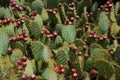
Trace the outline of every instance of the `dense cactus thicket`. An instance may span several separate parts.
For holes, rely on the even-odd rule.
[[[0,80],[120,80],[120,1],[118,0],[60,0],[0,0]]]

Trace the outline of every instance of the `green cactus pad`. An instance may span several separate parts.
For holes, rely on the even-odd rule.
[[[53,44],[54,48],[58,48],[62,46],[63,40],[60,36],[57,36],[55,39],[54,43]]]
[[[36,11],[41,14],[42,12],[42,10],[44,6],[42,2],[43,1],[38,0],[34,0],[36,1],[32,2],[32,6],[31,6],[33,10],[37,10]]]
[[[111,66],[109,62],[103,59],[100,59],[96,61],[94,65],[97,70],[98,70],[99,74],[99,75],[103,76],[107,79],[110,79],[113,74],[114,74],[114,70],[112,66]]]
[[[8,37],[6,33],[2,31],[0,31],[0,55],[6,54],[8,50],[8,47],[9,41]]]
[[[116,80],[120,80],[120,66],[116,64],[113,64],[113,65],[115,72],[115,76]]]
[[[107,18],[108,18],[106,14],[105,15],[105,11],[102,11],[99,16],[100,19]]]
[[[31,61],[29,60],[26,61],[27,65],[25,68],[24,74],[27,74],[29,76],[34,73],[33,65]]]
[[[106,17],[102,18],[100,18],[98,25],[99,30],[103,33],[101,34],[103,34],[107,32],[108,32],[108,30],[110,26],[110,22],[108,18]]]
[[[55,31],[57,31],[59,33],[63,32],[62,31],[62,24],[57,24],[55,27]]]
[[[28,26],[28,29],[30,32],[31,33],[34,35],[35,39],[39,39],[40,35],[40,28],[37,22],[33,22],[29,25],[31,26]]]
[[[96,13],[97,11],[98,6],[98,2],[95,2],[92,6],[91,10],[92,10],[93,13]]]
[[[7,25],[1,28],[9,37],[12,36],[16,35],[15,34],[14,28],[13,24],[8,24],[10,25]]]
[[[12,18],[12,16],[10,10],[7,8],[6,8],[4,13],[6,14],[4,14],[6,18]]]
[[[12,64],[17,65],[17,62],[23,55],[22,51],[18,48],[14,49],[10,57],[10,60]]]
[[[75,45],[78,47],[86,45],[85,44],[85,42],[81,39],[76,39],[75,41]]]
[[[90,57],[89,59],[85,60],[84,65],[84,70],[87,71],[91,71],[93,69],[93,65],[94,63]]]
[[[116,62],[118,62],[119,65],[120,63],[120,47],[119,45],[116,49],[116,52],[114,53]]]
[[[67,25],[63,28],[62,32],[62,36],[67,42],[72,43],[74,42],[76,35],[76,30],[74,26],[72,25]]]
[[[120,8],[120,2],[117,2],[115,5],[115,14],[117,15]]]
[[[49,19],[48,14],[45,8],[43,8],[41,16],[43,21],[45,21]]]
[[[98,59],[102,59],[100,58],[107,60],[108,61],[112,61],[111,55],[106,51],[105,51],[97,57],[96,60]]]
[[[94,49],[98,48],[100,49],[104,48],[100,45],[96,43],[92,43],[90,46],[90,51],[91,53]]]
[[[44,48],[43,44],[38,41],[35,41],[31,43],[32,54],[33,54],[36,62],[37,62],[43,59],[43,52]]]
[[[50,9],[57,8],[58,4],[58,0],[47,0],[47,7],[52,8]]]
[[[58,80],[58,78],[56,72],[52,69],[48,68],[47,67],[43,73],[42,72],[43,79],[50,80]]]
[[[111,32],[111,35],[114,37],[119,33],[120,29],[119,25],[117,25],[116,21],[114,24],[113,22],[110,28]]]
[[[0,8],[0,18],[3,18],[4,16],[5,8]]]
[[[66,54],[64,50],[59,50],[57,53],[56,58],[57,56],[57,61],[58,65],[64,64],[63,65],[67,64],[67,58]]]
[[[116,15],[117,23],[119,26],[120,24],[120,14],[118,14]]]
[[[43,58],[45,62],[49,62],[49,51],[48,47],[45,47],[43,51]]]
[[[99,55],[100,56],[102,53],[106,52],[102,49],[97,48],[93,50],[90,54],[93,61],[95,61]]]
[[[34,22],[38,23],[39,26],[43,26],[43,22],[42,17],[38,14],[37,14],[34,19]]]

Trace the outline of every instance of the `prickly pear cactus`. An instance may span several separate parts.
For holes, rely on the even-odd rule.
[[[100,59],[102,60],[98,60],[95,62],[95,66],[97,70],[98,70],[100,75],[106,77],[104,78],[109,79],[114,73],[114,71],[112,65],[110,65],[110,63],[105,60]],[[104,66],[103,67],[103,65],[104,65]],[[110,75],[110,73],[111,73],[111,74]]]
[[[68,25],[64,27],[62,31],[62,36],[67,42],[72,43],[73,43],[73,42],[75,39],[76,35],[76,31],[75,27],[71,25]]]
[[[10,59],[11,63],[15,64],[16,66],[17,64],[17,62],[23,55],[22,51],[19,49],[14,49],[12,55],[11,53]]]
[[[0,8],[0,18],[4,17],[5,8]]]
[[[0,31],[0,45],[1,43],[0,48],[0,55],[6,54],[7,52],[9,41],[8,37],[6,33],[2,31]]]
[[[43,5],[42,1],[38,0],[34,0],[36,1],[32,2],[32,7],[31,5],[32,9],[32,10],[36,10],[37,12],[41,14],[42,13]]]
[[[99,0],[1,0],[0,3],[0,80],[120,80],[120,0],[104,0],[103,2]]]

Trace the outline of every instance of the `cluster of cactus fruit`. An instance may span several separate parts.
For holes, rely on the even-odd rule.
[[[0,3],[0,80],[120,80],[120,1],[114,0],[104,0],[104,3],[100,0],[1,0]]]

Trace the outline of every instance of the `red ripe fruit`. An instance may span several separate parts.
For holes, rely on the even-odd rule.
[[[21,23],[21,21],[18,21],[17,24],[20,25]]]
[[[106,11],[105,14],[108,15],[109,15],[109,12]]]
[[[106,38],[109,36],[105,35],[103,37],[104,39],[108,39]]]
[[[89,12],[87,15],[86,13],[87,17],[91,17],[90,16]]]
[[[81,56],[82,54],[82,52],[78,52],[78,56]]]
[[[24,68],[28,65],[27,64],[26,62],[23,62],[22,65]]]
[[[91,56],[89,54],[85,54],[85,58],[87,59]]]
[[[13,42],[14,41],[18,40],[17,39],[16,36],[12,37]]]
[[[70,21],[68,21],[68,24],[71,25],[73,23]]]
[[[92,14],[94,13],[90,12],[90,16],[94,15]]]
[[[76,19],[79,19],[81,17],[78,15],[77,14]]]
[[[62,68],[63,70],[64,66],[62,64],[59,66],[61,70]]]
[[[25,42],[28,41],[28,38],[23,38],[23,39]]]
[[[7,23],[9,21],[5,19],[5,20],[2,21],[5,23]]]
[[[62,3],[57,4],[60,6],[62,6]]]
[[[89,34],[94,35],[95,34],[92,30]]]
[[[71,4],[69,4],[69,7],[71,7]]]
[[[85,25],[90,25],[90,23],[88,22],[86,22]]]
[[[10,46],[8,49],[8,52],[12,53],[10,52],[12,52],[12,48]]]
[[[76,4],[72,3],[71,2],[71,6],[74,6]]]
[[[0,27],[2,27],[3,26],[0,22]]]
[[[60,73],[64,73],[65,71],[66,70],[62,68],[61,70],[60,68]]]
[[[18,9],[22,11],[23,9],[24,11],[23,7],[19,6]]]
[[[70,50],[75,51],[77,50],[77,47],[75,46],[69,45]]]
[[[53,35],[56,36],[59,34],[55,31],[54,33],[53,31]]]
[[[74,50],[77,50],[77,48],[78,47],[74,46]]]
[[[16,36],[16,39],[17,41],[21,39],[20,38],[19,36]]]
[[[11,36],[9,39],[9,41],[13,41]]]
[[[36,75],[35,74],[31,74],[30,77],[32,79],[36,79]]]
[[[26,6],[23,6],[23,10],[26,10]]]
[[[102,9],[98,8],[98,12],[99,11]]]
[[[15,8],[18,9],[19,7],[19,5],[15,5]]]
[[[19,65],[18,68],[18,70],[23,70],[24,69],[22,65]]]
[[[26,33],[26,31],[24,29],[22,32],[22,35],[25,35]]]
[[[14,7],[16,4],[16,3],[17,2],[13,1],[11,2]]]
[[[71,17],[70,20],[73,21],[74,21],[74,17]]]
[[[73,77],[77,78],[78,76],[78,74],[77,73],[73,73]]]
[[[54,38],[54,35],[53,34],[49,34],[49,38]]]
[[[96,38],[97,38],[97,34],[94,34],[93,37]]]
[[[25,39],[28,35],[26,34],[25,34],[23,35]]]
[[[23,80],[28,80],[28,75],[27,74],[23,74],[22,77]]]
[[[48,13],[52,13],[54,11],[52,9],[48,9],[47,11]]]
[[[8,22],[11,22],[11,19],[7,19]]]
[[[17,64],[22,65],[22,61],[20,59],[19,61],[18,59]]]
[[[58,12],[54,11],[51,13],[55,14]]]
[[[40,33],[43,34],[45,33],[43,29]]]
[[[57,65],[54,70],[57,72],[60,72],[60,69]]]
[[[22,39],[25,37],[22,35],[19,36],[21,40]]]
[[[36,9],[35,11],[34,9],[33,14],[36,15],[37,13]]]
[[[14,27],[18,27],[20,25],[16,24],[15,23]]]
[[[71,71],[73,72],[71,73],[76,73],[76,69],[73,68]]]
[[[84,47],[83,45],[83,49],[87,50],[88,48],[89,47],[85,45]]]
[[[25,56],[24,55],[21,59],[21,61],[26,62],[27,61],[27,57]]]
[[[50,34],[50,31],[46,30],[44,30],[45,34],[48,35]]]
[[[99,37],[99,40],[103,40],[103,37]]]
[[[21,22],[24,23],[25,21],[26,20],[22,19]]]
[[[34,19],[35,16],[31,16],[31,19]]]
[[[70,11],[74,11],[74,8],[70,7],[69,9]]]

